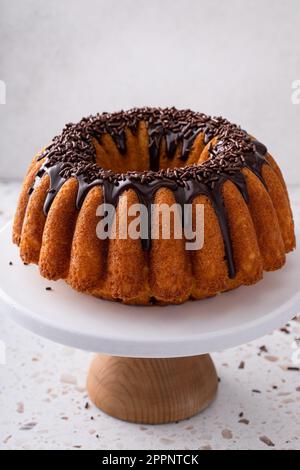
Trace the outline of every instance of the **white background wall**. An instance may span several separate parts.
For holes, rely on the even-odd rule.
[[[6,105],[0,105],[0,178],[21,178],[32,155],[58,133],[67,121],[77,121],[80,117],[99,111],[108,111],[142,105],[189,107],[210,114],[222,115],[240,124],[267,144],[279,161],[290,184],[300,183],[300,106],[291,103],[291,83],[300,77],[300,0],[294,0],[93,0],[53,0],[49,1],[29,0],[0,0],[0,79],[6,82],[7,90]]]

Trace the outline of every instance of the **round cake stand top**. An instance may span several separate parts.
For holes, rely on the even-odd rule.
[[[265,273],[264,280],[253,286],[240,288],[213,298],[200,301],[191,301],[179,306],[154,307],[128,306],[113,302],[105,301],[75,292],[63,281],[51,282],[40,277],[37,266],[24,266],[19,257],[18,249],[11,243],[11,223],[0,232],[0,309],[21,325],[37,334],[57,342],[85,350],[118,356],[159,358],[199,355],[236,346],[264,335],[287,322],[300,310],[300,252],[296,251],[288,256],[287,263],[283,269],[273,273]]]

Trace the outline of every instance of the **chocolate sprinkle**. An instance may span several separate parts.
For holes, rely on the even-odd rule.
[[[248,419],[243,418],[238,421],[238,422],[242,424],[248,425],[250,422]]]
[[[290,334],[290,332],[286,327],[282,327],[281,329],[280,327],[280,331],[286,334]]]
[[[149,108],[145,107],[112,113],[104,113],[84,118],[77,124],[70,123],[66,125],[61,134],[55,137],[38,159],[44,162],[29,193],[33,192],[39,180],[47,172],[50,178],[50,186],[43,210],[47,214],[56,195],[67,179],[75,177],[79,183],[76,206],[80,208],[89,190],[96,185],[103,186],[104,202],[116,205],[122,192],[130,188],[135,190],[141,202],[149,208],[158,189],[165,187],[173,190],[176,201],[183,207],[199,195],[204,195],[209,198],[218,218],[223,238],[230,279],[236,276],[229,227],[222,194],[222,187],[226,180],[232,181],[240,191],[247,203],[248,195],[244,176],[241,172],[242,168],[247,167],[263,181],[260,168],[268,161],[264,158],[267,150],[264,145],[252,139],[243,129],[221,117],[213,117],[189,110],[178,110],[174,108]],[[125,173],[117,173],[99,166],[96,162],[95,140],[100,143],[104,134],[109,134],[115,143],[122,157],[127,151],[127,131],[137,135],[142,121],[146,125],[148,136],[149,158],[149,171],[129,171]],[[160,151],[163,140],[165,140],[167,158],[172,159],[179,149],[179,160],[184,164],[187,160],[197,139],[202,139],[204,145],[208,145],[209,159],[202,163],[174,168],[160,169]],[[141,239],[143,250],[149,250],[151,246],[151,239]]]
[[[275,445],[270,438],[264,435],[259,437],[260,441],[264,443],[265,444],[270,447],[274,447]]]

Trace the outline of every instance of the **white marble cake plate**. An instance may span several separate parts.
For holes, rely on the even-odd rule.
[[[2,311],[24,327],[39,335],[66,345],[115,357],[97,356],[98,363],[91,368],[98,371],[93,377],[94,383],[88,389],[97,388],[96,396],[91,397],[99,406],[115,416],[133,421],[146,422],[164,422],[185,417],[206,406],[210,400],[206,396],[205,405],[197,402],[194,410],[181,414],[173,410],[164,412],[162,418],[145,416],[138,413],[134,403],[134,417],[129,411],[122,414],[119,410],[115,411],[116,405],[104,406],[99,389],[99,375],[104,376],[107,368],[112,369],[112,365],[102,361],[114,361],[114,370],[119,371],[115,362],[122,360],[121,371],[126,366],[129,376],[132,368],[126,364],[126,358],[152,358],[150,359],[135,359],[137,365],[134,369],[143,364],[139,371],[139,382],[162,372],[155,370],[160,362],[167,369],[181,366],[181,375],[187,370],[199,371],[199,379],[203,385],[203,360],[205,371],[211,370],[210,376],[214,376],[208,353],[236,346],[264,335],[286,323],[300,310],[300,250],[288,254],[286,266],[278,271],[264,274],[264,279],[256,285],[248,287],[241,287],[233,291],[202,301],[191,301],[179,306],[153,307],[128,306],[113,302],[105,301],[75,292],[64,281],[50,282],[41,277],[36,266],[24,266],[19,257],[18,249],[11,243],[11,224],[7,224],[0,233],[0,307]],[[143,380],[143,369],[147,375]],[[45,290],[49,285],[53,290]],[[168,371],[164,370],[164,376],[168,375]],[[114,383],[118,382],[114,374]],[[180,366],[178,358],[182,358]],[[197,364],[190,362],[198,360]]]

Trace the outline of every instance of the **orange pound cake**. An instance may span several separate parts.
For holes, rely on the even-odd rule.
[[[251,285],[262,279],[263,272],[279,269],[285,264],[285,254],[295,248],[294,224],[286,186],[279,167],[264,145],[236,125],[221,117],[210,117],[202,113],[172,108],[135,108],[128,111],[100,114],[83,119],[77,124],[67,124],[63,130],[31,163],[23,185],[13,226],[13,242],[19,245],[23,262],[38,264],[42,276],[51,280],[63,279],[74,289],[97,297],[133,304],[177,304],[192,299],[202,299],[244,285]],[[125,238],[118,235],[114,238],[100,239],[96,232],[99,216],[96,209],[103,203],[114,205],[116,221],[124,213],[129,223],[132,217],[125,212],[132,203],[155,207],[192,204],[190,223],[194,228],[196,204],[202,204],[204,208],[204,244],[200,249],[189,251],[184,238],[177,238],[172,230],[169,238],[151,236],[151,218],[148,212],[148,237]],[[163,221],[159,216],[157,231],[161,233]]]

